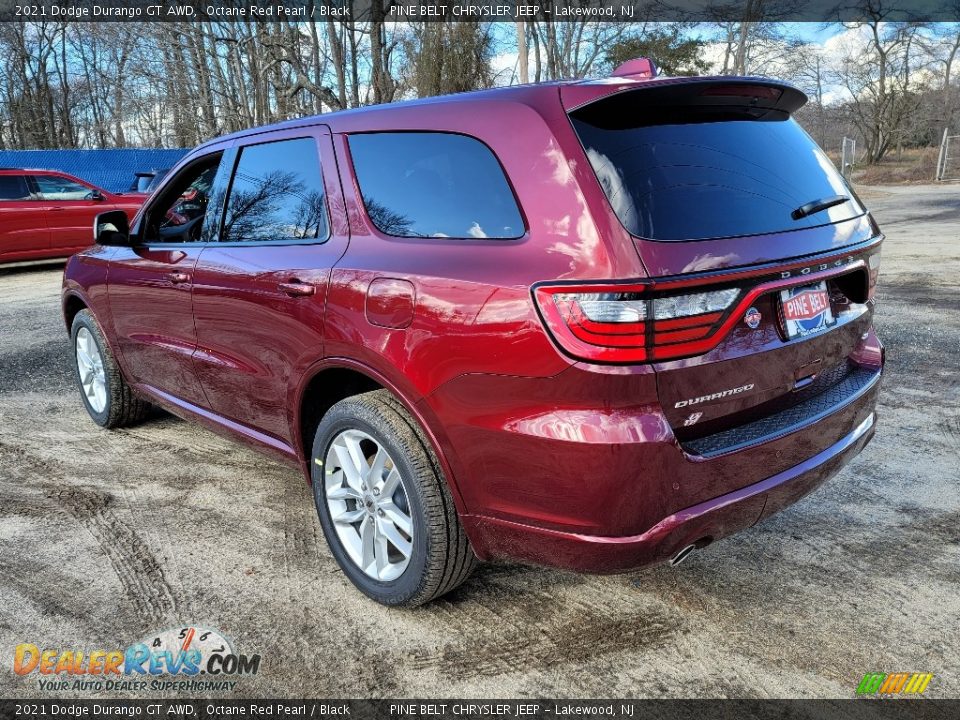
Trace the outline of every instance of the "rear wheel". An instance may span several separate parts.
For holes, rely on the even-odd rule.
[[[342,400],[330,409],[317,428],[312,453],[312,475],[314,496],[320,521],[334,557],[352,582],[366,595],[386,605],[415,606],[431,600],[457,587],[467,578],[476,561],[460,523],[437,461],[414,420],[387,391],[381,390]]]
[[[87,309],[77,313],[73,321],[71,335],[74,353],[74,372],[84,405],[91,418],[99,425],[106,428],[114,428],[134,424],[143,420],[149,412],[149,404],[136,396],[124,378],[94,317]]]

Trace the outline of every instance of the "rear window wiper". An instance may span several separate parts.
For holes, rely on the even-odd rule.
[[[795,221],[803,218],[820,212],[834,206],[850,201],[848,196],[838,195],[812,201],[803,205],[792,211],[791,216]]]

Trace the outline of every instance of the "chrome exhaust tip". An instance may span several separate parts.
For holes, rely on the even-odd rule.
[[[671,567],[675,567],[684,561],[693,551],[697,549],[697,544],[691,544],[682,549],[668,561],[668,562]]]

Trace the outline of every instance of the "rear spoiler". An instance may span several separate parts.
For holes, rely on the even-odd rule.
[[[684,108],[716,108],[719,112],[725,108],[754,117],[787,117],[805,104],[808,98],[801,90],[788,83],[767,78],[730,76],[636,79],[625,77],[614,77],[561,86],[561,102],[568,113],[579,113],[589,106],[600,103],[615,114],[633,107]]]

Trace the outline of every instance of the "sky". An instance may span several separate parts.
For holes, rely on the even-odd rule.
[[[494,33],[498,46],[511,48],[496,55],[493,60],[494,71],[498,74],[503,84],[508,84],[511,80],[511,75],[515,72],[517,63],[517,53],[515,49],[515,26],[511,23],[494,23]],[[822,45],[844,32],[843,28],[837,25],[828,25],[818,22],[781,23],[789,34],[809,42],[815,42]],[[691,36],[709,40],[716,32],[716,28],[704,23],[689,31]],[[530,60],[532,66],[533,56],[531,51]]]
[[[824,58],[825,63],[839,69],[843,66],[845,58],[857,53],[857,48],[865,45],[868,33],[866,28],[847,28],[837,23],[829,24],[817,22],[780,23],[786,36],[812,43]],[[494,57],[493,62],[498,84],[509,84],[517,81],[515,77],[517,62],[515,38],[515,28],[512,23],[500,23],[495,29],[497,44],[505,50]],[[702,23],[691,29],[688,34],[709,41],[705,51],[705,58],[713,63],[712,72],[719,72],[723,65],[724,44],[717,41],[718,34],[716,25]],[[847,89],[841,85],[828,83],[825,87],[824,100],[827,105],[848,100],[849,96]],[[773,58],[764,67],[763,74],[770,76],[784,76],[785,72],[777,73],[778,49],[774,46],[766,55]],[[921,79],[925,71],[916,73],[916,79]],[[600,74],[603,69],[597,68],[594,74]],[[530,64],[533,65],[532,51]]]

